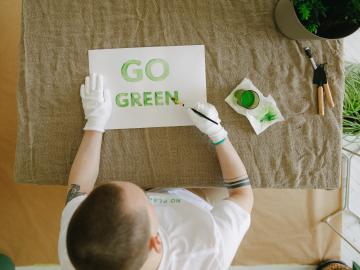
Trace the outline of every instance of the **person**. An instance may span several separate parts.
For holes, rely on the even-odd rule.
[[[194,108],[211,119],[215,120],[218,124],[213,123],[188,109],[189,116],[197,127],[208,136],[214,145],[228,192],[228,196],[212,205],[186,189],[165,189],[146,192],[133,183],[122,181],[105,183],[93,189],[99,170],[101,144],[105,125],[111,114],[111,96],[108,90],[103,89],[103,79],[101,75],[93,74],[85,78],[85,84],[81,85],[80,92],[86,121],[83,138],[73,163],[68,179],[69,189],[65,207],[62,214],[58,248],[61,269],[94,270],[150,270],[154,269],[165,270],[217,270],[228,269],[242,240],[250,225],[250,215],[253,204],[253,195],[249,179],[243,163],[230,141],[226,130],[221,126],[217,111],[213,105],[197,103]]]

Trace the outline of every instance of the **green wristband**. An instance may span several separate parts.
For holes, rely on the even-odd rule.
[[[227,139],[225,138],[221,140],[220,141],[215,143],[213,141],[213,145],[218,145],[222,143]]]

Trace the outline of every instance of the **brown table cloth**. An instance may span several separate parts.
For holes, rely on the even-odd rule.
[[[254,187],[295,188],[319,188],[330,189],[338,187],[340,171],[341,108],[344,85],[341,42],[336,40],[299,42],[288,39],[278,32],[273,20],[273,11],[276,1],[183,0],[152,0],[136,1],[114,0],[92,1],[70,0],[55,1],[49,0],[23,0],[22,16],[21,61],[17,96],[18,104],[18,137],[16,153],[16,181],[24,183],[51,184],[65,184],[73,160],[81,140],[84,118],[78,89],[88,72],[88,49],[154,46],[204,44],[206,49],[207,101],[216,106],[232,141],[244,162]],[[109,131],[104,134],[98,183],[113,180],[125,180],[132,181],[144,187],[165,186],[218,186],[223,182],[213,146],[195,127],[170,127]],[[272,94],[286,120],[273,126],[258,136],[254,132],[247,119],[234,112],[223,100],[244,77],[248,77],[265,95]],[[317,101],[315,88],[312,84],[312,68],[302,49],[306,45],[311,46],[318,62],[327,62],[328,77],[336,106],[333,110],[326,107],[324,118],[317,114]]]

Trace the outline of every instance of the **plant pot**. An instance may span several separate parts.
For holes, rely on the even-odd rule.
[[[3,254],[0,254],[0,269],[3,270],[15,270],[15,266],[13,262],[10,257],[7,256]]]
[[[317,266],[316,270],[351,270],[351,267],[347,266],[344,262],[337,260],[326,260],[322,262]]]
[[[355,32],[359,27],[358,25],[350,25],[342,26],[344,25],[334,26],[333,30],[325,35],[319,36],[312,33],[302,24],[297,15],[293,4],[291,0],[279,0],[275,8],[274,12],[274,16],[275,22],[279,30],[286,36],[291,39],[299,40],[304,39],[323,39],[321,40],[330,39],[337,39],[345,37]]]

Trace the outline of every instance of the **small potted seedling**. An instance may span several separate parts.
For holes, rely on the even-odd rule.
[[[279,0],[275,8],[275,22],[280,31],[286,36],[292,39],[336,39],[345,37],[355,32],[360,27],[360,0]]]
[[[316,270],[360,270],[360,266],[355,262],[353,262],[352,268],[347,265],[343,262],[338,260],[326,260],[322,262],[317,266]]]

